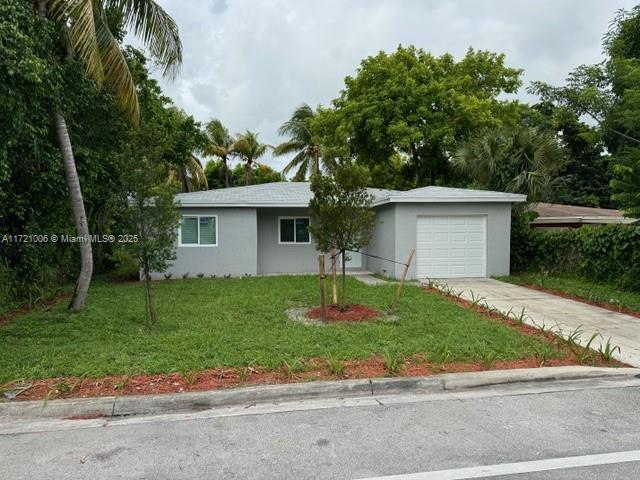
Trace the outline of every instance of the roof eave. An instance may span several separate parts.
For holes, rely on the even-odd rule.
[[[248,202],[236,203],[217,203],[209,202],[185,203],[179,202],[179,208],[225,208],[229,207],[240,208],[307,208],[309,203],[286,203],[288,204],[274,202],[272,203],[265,202],[255,203]]]
[[[465,197],[389,197],[379,201],[374,202],[374,206],[381,205],[387,203],[521,203],[526,201],[526,195],[518,195],[511,197],[475,197],[471,196]]]

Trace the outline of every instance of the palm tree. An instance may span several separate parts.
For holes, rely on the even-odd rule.
[[[277,146],[274,150],[274,154],[278,156],[295,153],[296,154],[281,172],[285,175],[294,169],[298,169],[293,180],[304,181],[308,175],[320,174],[322,165],[327,171],[333,166],[335,155],[317,142],[310,128],[310,123],[317,114],[306,102],[296,109],[289,120],[279,128],[278,133],[282,136],[289,136],[289,140]]]
[[[271,146],[267,144],[260,143],[258,139],[258,133],[247,130],[244,134],[238,134],[235,142],[234,143],[234,151],[245,163],[245,185],[252,185],[253,169],[257,159],[264,155]]]
[[[111,32],[108,24],[106,10],[119,12],[124,26],[129,27],[148,49],[150,54],[162,68],[164,75],[175,76],[182,61],[182,48],[176,23],[154,0],[34,0],[36,14],[55,22],[65,34],[67,53],[85,64],[87,74],[99,87],[105,86],[114,94],[127,117],[136,126],[139,121],[139,107],[135,85],[119,43]],[[59,110],[53,113],[53,123],[62,157],[66,180],[69,190],[74,222],[78,236],[88,239],[89,233],[86,214],[72,147],[64,117]],[[93,267],[91,241],[82,241],[80,245],[81,268],[69,307],[72,311],[79,310],[84,306],[92,275]]]
[[[235,142],[228,130],[219,119],[213,119],[205,126],[205,132],[208,142],[203,151],[204,155],[219,157],[223,163],[223,168],[220,172],[220,176],[224,175],[224,180],[225,188],[230,188],[230,175],[228,163],[229,158],[235,153]]]
[[[554,177],[562,166],[566,154],[553,134],[530,128],[519,128],[514,130],[508,129],[487,130],[460,145],[453,156],[453,166],[470,177],[482,188],[526,194],[531,202],[539,201],[544,194],[554,183]]]
[[[172,169],[169,176],[169,182],[172,183],[177,182],[180,186],[181,192],[190,192],[204,190],[208,190],[208,182],[201,161],[194,154],[189,154],[184,163]]]

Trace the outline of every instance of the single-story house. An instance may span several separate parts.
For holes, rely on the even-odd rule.
[[[372,241],[360,254],[353,254],[346,267],[376,272],[394,278],[400,277],[411,250],[416,248],[416,256],[408,272],[408,278],[482,277],[508,274],[510,259],[510,218],[512,203],[525,201],[525,195],[507,193],[430,186],[406,191],[368,189],[374,199],[375,225]],[[308,182],[279,182],[265,184],[177,194],[182,216],[178,236],[175,259],[167,272],[175,278],[184,275],[195,276],[199,274],[223,276],[310,273],[318,271],[318,254],[308,228],[311,221],[308,206],[312,193]],[[164,274],[158,273],[154,276],[161,279]]]
[[[620,210],[548,203],[541,202],[532,206],[531,210],[537,213],[537,217],[529,225],[534,228],[576,228],[584,226],[594,226],[610,224],[626,224],[633,223],[638,220],[624,217],[624,213]]]

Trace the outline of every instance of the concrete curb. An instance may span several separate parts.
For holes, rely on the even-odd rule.
[[[380,396],[396,394],[431,394],[465,390],[513,383],[565,381],[606,377],[620,379],[640,378],[640,369],[630,368],[607,368],[576,366],[569,366],[447,374],[419,377],[380,378],[273,385],[265,385],[231,389],[171,394],[128,396],[42,401],[26,401],[0,402],[0,419],[37,418],[66,418],[76,416],[126,416],[198,411],[224,406],[245,405],[325,398],[334,398]]]

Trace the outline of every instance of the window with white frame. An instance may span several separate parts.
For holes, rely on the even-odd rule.
[[[181,217],[180,232],[180,246],[217,246],[217,216],[208,216],[186,215]]]
[[[311,244],[309,229],[309,225],[310,221],[309,217],[279,217],[279,243],[284,244]]]

